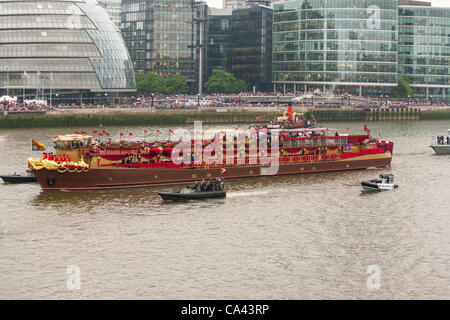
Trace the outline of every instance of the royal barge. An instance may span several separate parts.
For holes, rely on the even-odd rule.
[[[371,137],[369,130],[359,134],[338,133],[335,129],[321,128],[300,128],[275,130],[265,129],[260,131],[252,129],[257,141],[256,149],[253,140],[246,137],[241,140],[236,138],[226,141],[227,131],[216,132],[213,138],[192,139],[189,143],[178,141],[105,141],[88,134],[60,135],[53,137],[56,159],[27,158],[28,165],[34,173],[43,190],[94,190],[145,187],[146,186],[176,184],[220,177],[224,179],[251,178],[269,174],[278,175],[290,175],[308,173],[351,170],[390,166],[393,152],[393,143]],[[182,144],[190,147],[174,156],[174,150]],[[271,137],[261,145],[262,135]],[[270,170],[275,164],[276,171]]]

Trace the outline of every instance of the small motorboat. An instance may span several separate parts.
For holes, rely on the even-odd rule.
[[[210,198],[222,198],[226,197],[226,192],[224,189],[224,183],[220,178],[215,180],[201,183],[197,182],[194,186],[188,186],[184,189],[179,192],[158,192],[159,195],[163,200],[168,201],[197,200],[207,199]]]
[[[392,190],[398,187],[398,185],[394,184],[394,175],[392,174],[381,174],[378,179],[374,179],[369,181],[365,181],[361,182],[361,184],[364,190],[373,191],[379,191]]]
[[[16,173],[15,173],[11,175],[0,175],[0,177],[4,182],[5,183],[26,183],[37,182],[37,180],[33,173],[32,172],[27,170],[27,174],[25,175],[20,175]]]
[[[438,136],[436,137],[434,142],[433,143],[430,147],[434,150],[437,155],[450,155],[450,129],[448,129],[448,133],[447,137],[443,136]]]

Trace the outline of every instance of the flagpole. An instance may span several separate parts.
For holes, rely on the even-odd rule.
[[[53,75],[51,71],[50,76],[50,86],[49,84],[50,88],[50,107],[52,107],[52,81]]]
[[[27,79],[26,75],[26,71],[24,69],[24,74],[23,89],[23,104],[25,104],[25,93],[26,79]]]
[[[38,100],[39,97],[38,96],[39,85],[38,82],[39,78],[38,71],[36,73],[36,95],[35,99]]]
[[[7,96],[9,96],[9,68],[10,67],[6,66],[7,76]]]

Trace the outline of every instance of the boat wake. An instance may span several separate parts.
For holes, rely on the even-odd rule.
[[[260,190],[262,191],[256,191],[250,192],[244,191],[232,192],[228,192],[227,194],[227,198],[234,197],[252,196],[259,195],[264,195],[269,193],[268,189],[267,191]]]

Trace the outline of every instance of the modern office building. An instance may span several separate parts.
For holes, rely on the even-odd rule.
[[[231,55],[230,57],[231,37],[232,9],[222,9],[210,8],[210,11],[208,23],[209,26],[208,31],[207,50],[208,56],[208,69],[210,75],[213,70],[222,70],[227,72],[231,72]]]
[[[246,0],[223,0],[223,8],[228,9],[239,9],[246,8]]]
[[[228,9],[238,9],[249,8],[249,7],[261,5],[270,6],[271,0],[223,0],[223,8]]]
[[[119,30],[120,30],[121,18],[121,0],[99,0],[98,2],[100,6],[102,6],[105,10],[110,18],[114,23],[118,29]]]
[[[193,92],[198,90],[198,75],[201,68],[203,75],[207,73],[205,66],[206,57],[205,50],[207,28],[206,21],[208,8],[206,3],[189,0],[122,0],[122,17],[121,32],[131,56],[135,71],[142,73],[153,72],[165,76],[173,74],[180,74],[186,77]]]
[[[450,8],[443,8],[431,7],[429,3],[413,1],[401,1],[399,9],[399,76],[409,78],[414,89],[415,93],[415,97],[422,98],[432,102],[450,101]]]
[[[377,95],[389,92],[398,83],[398,0],[348,0],[344,1],[328,0],[300,0],[294,1],[278,2],[274,4],[273,45],[273,81],[275,90],[299,92],[312,91],[347,93],[365,95]]]
[[[232,16],[231,37],[231,72],[239,79],[245,80],[250,90],[263,91],[271,90],[272,76],[272,23],[273,17],[271,8],[266,6],[259,5],[259,6],[243,9],[233,10]]]
[[[14,91],[16,95],[47,97],[61,93],[81,94],[92,95],[92,92],[114,93],[135,91],[135,82],[132,64],[122,38],[105,11],[98,3],[92,0],[83,0],[21,1],[0,1],[0,89],[4,94]]]

